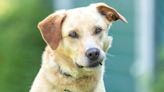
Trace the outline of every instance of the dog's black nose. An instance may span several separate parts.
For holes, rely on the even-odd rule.
[[[87,56],[89,60],[93,61],[98,59],[100,54],[100,50],[96,48],[91,48],[86,51],[86,56]]]

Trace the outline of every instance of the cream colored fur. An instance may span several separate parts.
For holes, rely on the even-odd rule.
[[[62,24],[61,30],[62,36],[58,45],[56,49],[52,49],[50,44],[48,43],[47,42],[48,45],[45,50],[42,57],[42,65],[34,81],[31,89],[30,92],[84,92],[106,92],[105,90],[103,78],[104,70],[104,59],[102,62],[102,67],[101,65],[97,67],[92,68],[88,67],[81,68],[77,67],[75,63],[76,63],[83,66],[87,66],[87,62],[88,62],[85,56],[85,52],[88,48],[95,47],[99,49],[101,53],[101,57],[105,58],[105,54],[109,47],[111,47],[112,39],[112,37],[108,36],[108,30],[110,27],[112,22],[107,19],[109,16],[106,19],[106,16],[100,14],[96,8],[97,6],[101,6],[108,7],[106,4],[100,3],[96,3],[98,4],[91,4],[90,6],[84,7],[68,10],[63,10],[56,12],[49,16],[56,16],[56,14],[65,14],[66,16]],[[72,32],[72,30],[77,32],[80,36],[78,39],[74,39],[69,37],[68,35],[71,30]],[[99,34],[97,35],[93,35],[95,28],[93,27],[97,26],[97,25],[102,27],[103,31]],[[66,76],[61,73],[61,71],[69,74],[72,76]],[[44,35],[42,32],[43,38],[44,40]]]

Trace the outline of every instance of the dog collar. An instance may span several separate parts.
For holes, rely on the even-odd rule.
[[[72,77],[72,75],[70,75],[70,74],[65,72],[61,70],[60,66],[58,64],[60,74],[61,74],[67,77]],[[70,90],[66,89],[64,89],[64,92],[72,92]]]
[[[66,72],[62,71],[62,70],[58,64],[60,74],[61,74],[67,77],[74,77],[72,75]],[[66,92],[67,92],[67,91],[66,90]]]
[[[70,90],[66,89],[64,89],[64,92],[72,92]]]

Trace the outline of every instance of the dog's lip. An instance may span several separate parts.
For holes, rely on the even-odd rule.
[[[87,66],[83,66],[78,64],[77,62],[76,65],[78,68],[85,68],[83,67],[89,68],[98,67],[96,66],[102,65],[102,61],[99,61],[95,62]]]
[[[95,61],[94,63],[89,64],[88,68],[89,66],[89,68],[96,67],[100,65],[99,61]]]
[[[85,66],[80,65],[76,63],[75,63],[78,68],[83,68]]]

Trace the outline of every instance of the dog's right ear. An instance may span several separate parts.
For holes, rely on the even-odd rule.
[[[55,13],[50,15],[38,24],[38,29],[39,27],[42,36],[45,42],[54,50],[57,48],[62,37],[62,33],[61,30],[62,24],[66,16],[66,14],[64,13]]]

